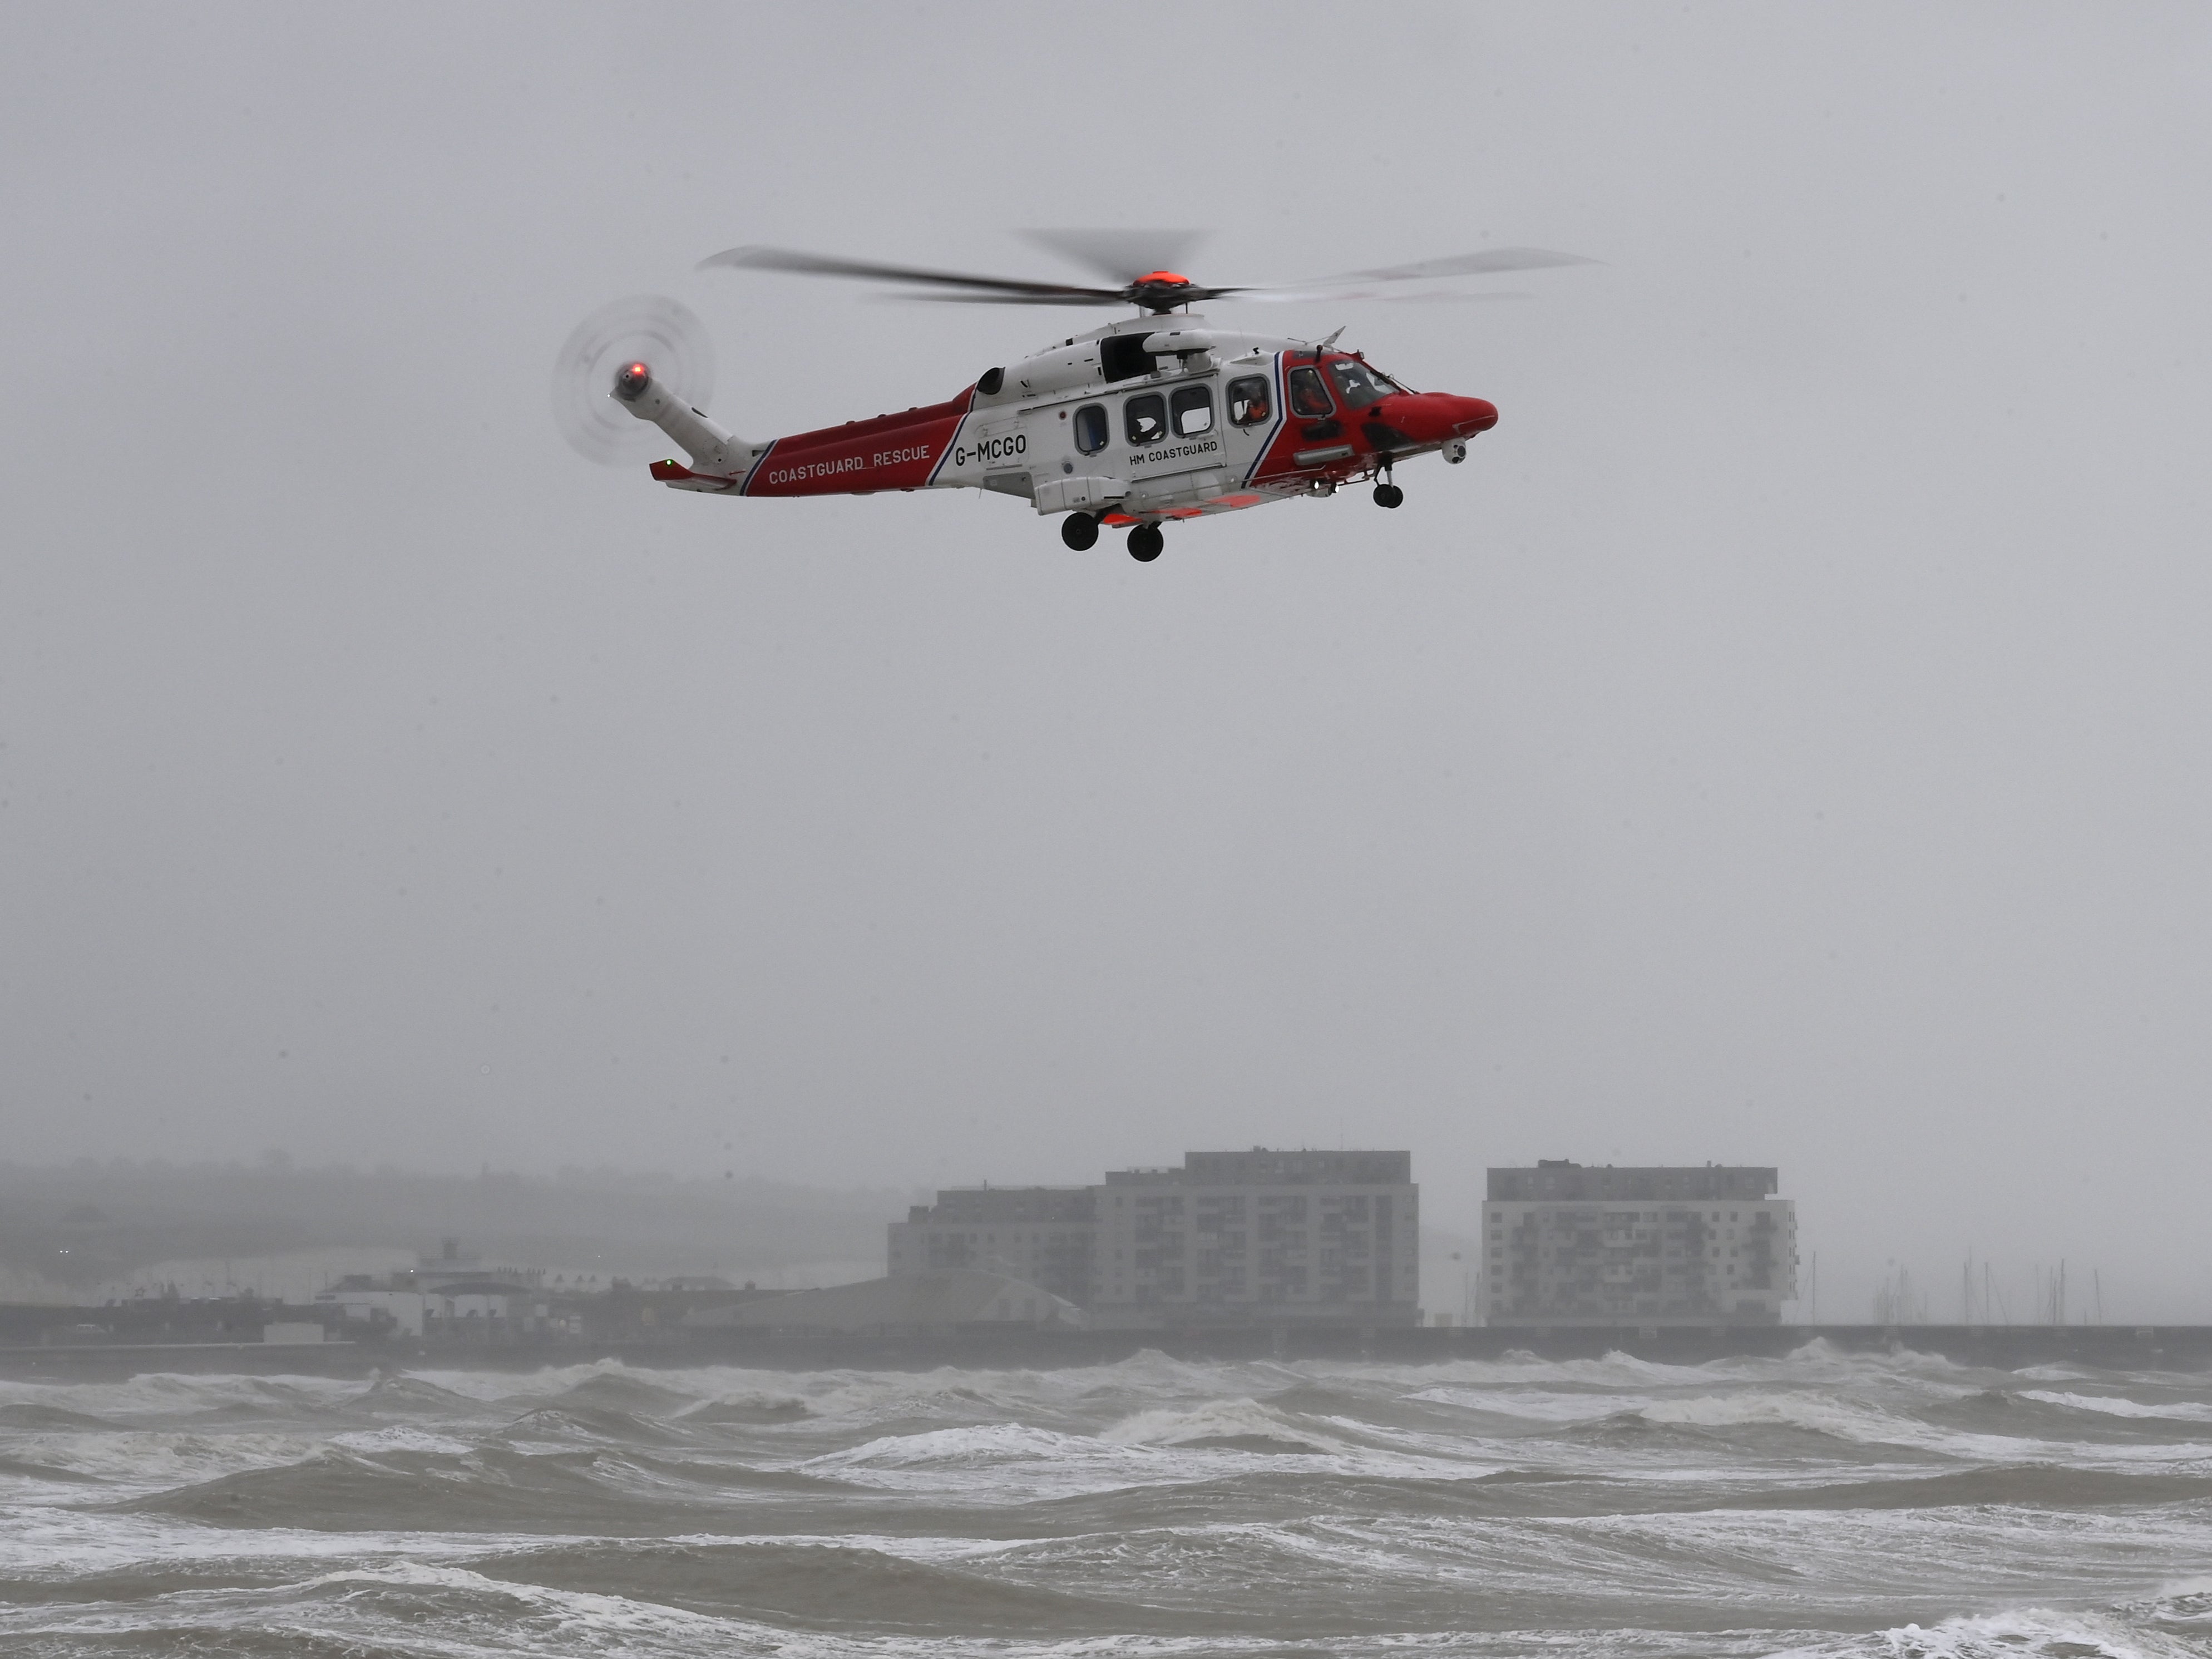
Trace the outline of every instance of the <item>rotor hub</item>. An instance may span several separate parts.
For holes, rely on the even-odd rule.
[[[1188,278],[1176,273],[1163,270],[1146,273],[1133,279],[1125,291],[1126,297],[1138,307],[1164,314],[1183,304],[1205,297],[1205,293]]]

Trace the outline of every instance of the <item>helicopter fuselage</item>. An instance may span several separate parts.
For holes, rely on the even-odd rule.
[[[652,476],[677,489],[733,495],[799,496],[969,487],[1018,497],[1042,514],[1082,514],[1108,526],[1154,526],[1334,490],[1350,480],[1387,473],[1398,460],[1428,452],[1462,459],[1467,440],[1495,424],[1498,410],[1484,399],[1411,392],[1367,365],[1360,356],[1285,338],[1216,331],[1198,315],[1128,319],[992,371],[945,402],[758,443],[736,438],[654,385],[642,363],[624,368],[613,394],[637,416],[663,427],[691,458],[653,463]]]

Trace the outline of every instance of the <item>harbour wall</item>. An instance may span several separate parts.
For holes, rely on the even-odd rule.
[[[949,1328],[830,1333],[774,1330],[685,1331],[611,1340],[385,1340],[286,1344],[242,1341],[0,1343],[0,1376],[33,1379],[178,1371],[350,1376],[412,1369],[533,1369],[611,1359],[639,1367],[733,1366],[767,1369],[1054,1369],[1109,1364],[1148,1351],[1194,1361],[1331,1359],[1403,1364],[1529,1357],[1551,1362],[1620,1353],[1657,1364],[1687,1366],[1733,1358],[1781,1358],[1816,1342],[1841,1352],[1930,1354],[1961,1365],[2012,1370],[2055,1364],[2118,1370],[2212,1371],[2212,1326],[1759,1326],[1364,1328],[1348,1326],[1088,1331],[979,1324]]]

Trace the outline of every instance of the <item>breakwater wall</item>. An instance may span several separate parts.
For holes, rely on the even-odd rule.
[[[611,1358],[643,1368],[727,1365],[769,1369],[1054,1369],[1111,1364],[1148,1350],[1191,1360],[1370,1359],[1396,1364],[1504,1359],[1519,1353],[1553,1361],[1620,1352],[1657,1363],[1687,1366],[1735,1358],[1781,1358],[1816,1341],[1847,1352],[1911,1352],[1936,1355],[1958,1364],[2010,1370],[2054,1363],[2118,1370],[2212,1371],[2212,1326],[1814,1326],[1358,1328],[1350,1326],[1075,1331],[983,1324],[945,1328],[835,1333],[750,1330],[672,1333],[633,1340],[495,1341],[399,1340],[276,1345],[249,1341],[168,1343],[67,1342],[0,1345],[0,1377],[75,1377],[173,1371],[359,1375],[394,1370],[482,1368],[525,1370]]]

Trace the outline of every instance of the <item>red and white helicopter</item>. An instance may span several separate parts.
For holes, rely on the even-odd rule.
[[[632,459],[648,422],[680,445],[690,460],[653,460],[650,475],[675,489],[726,495],[790,496],[970,487],[1012,495],[1062,520],[1062,541],[1077,550],[1095,546],[1103,526],[1127,528],[1130,556],[1148,562],[1164,550],[1163,524],[1316,495],[1371,477],[1379,506],[1401,504],[1394,465],[1419,453],[1463,461],[1468,440],[1496,424],[1498,410],[1482,398],[1412,390],[1328,337],[1318,343],[1217,329],[1189,307],[1213,300],[1357,301],[1391,284],[1589,263],[1537,248],[1505,248],[1268,288],[1205,286],[1168,269],[1195,238],[1191,232],[1034,232],[1031,239],[1105,275],[1112,287],[983,276],[747,246],[714,255],[701,265],[898,283],[913,299],[1061,307],[1133,306],[1138,313],[994,368],[944,402],[761,442],[734,436],[703,413],[712,382],[712,345],[698,317],[672,300],[647,295],[605,307],[575,330],[556,363],[554,408],[565,435],[587,458],[611,462]]]

